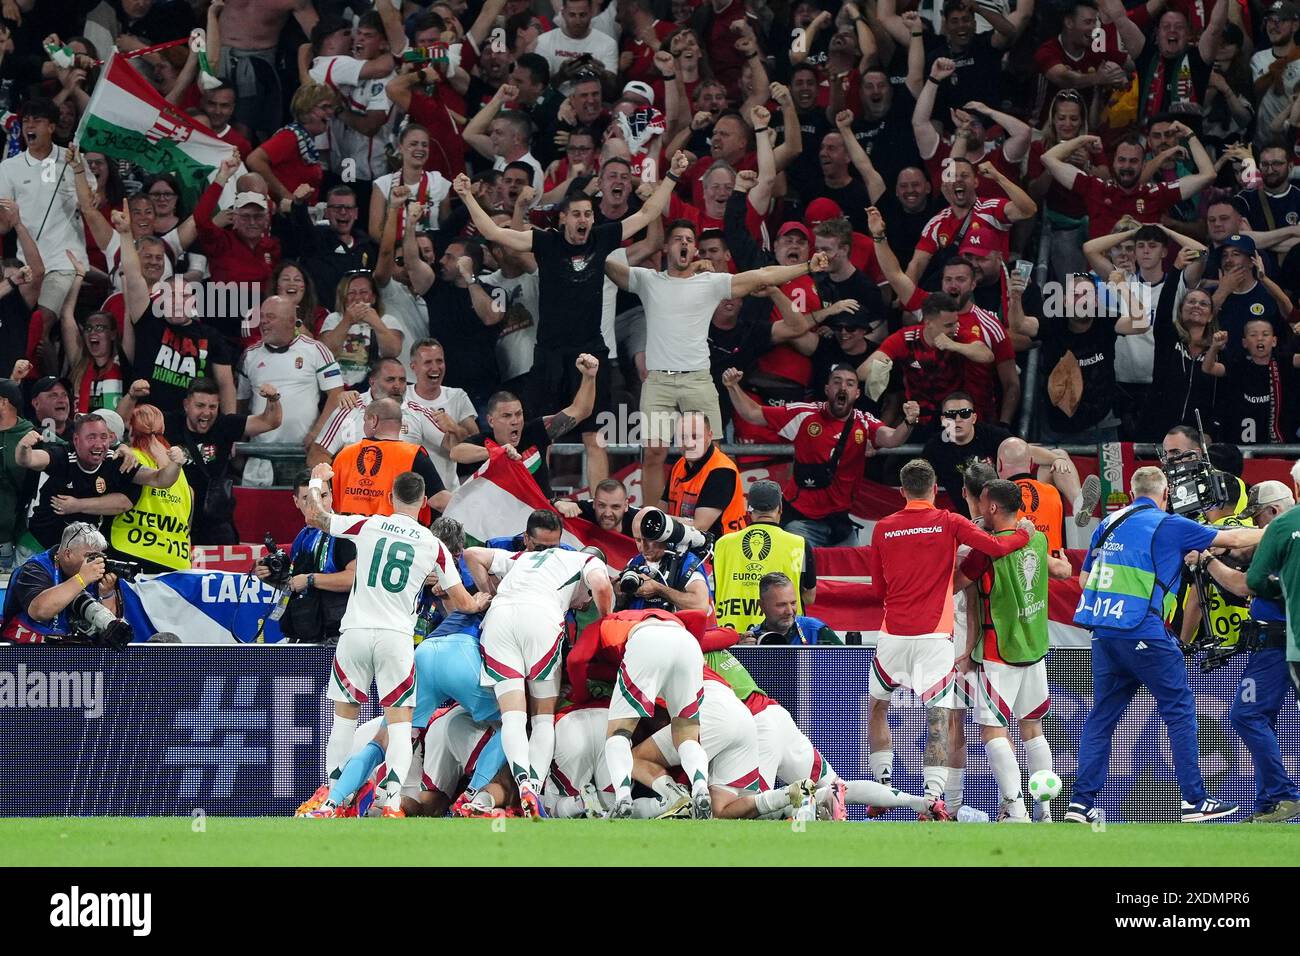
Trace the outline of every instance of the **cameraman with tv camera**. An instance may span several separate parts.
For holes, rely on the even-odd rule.
[[[281,631],[290,642],[335,644],[339,638],[341,622],[355,577],[356,549],[353,542],[332,536],[309,524],[297,534],[288,554],[278,548],[268,533],[266,544],[268,554],[254,564],[252,572],[257,578],[284,591],[282,615],[279,619]],[[295,504],[303,515],[307,515],[307,492],[312,475],[305,468],[296,477],[293,491]],[[327,511],[332,509],[332,491],[327,483],[319,492],[321,502]]]
[[[709,611],[712,606],[713,588],[704,565],[711,551],[713,538],[682,522],[676,521],[657,508],[642,508],[633,520],[632,532],[640,553],[632,558],[619,577],[617,601],[619,610],[659,609],[668,611],[693,610]]]
[[[1242,622],[1238,632],[1226,634],[1214,628],[1200,669],[1206,673],[1218,668],[1240,651],[1250,655],[1229,713],[1231,724],[1251,754],[1256,776],[1256,811],[1246,822],[1284,822],[1300,817],[1300,792],[1285,770],[1275,726],[1288,689],[1286,613],[1281,600],[1253,594],[1246,578],[1257,548],[1224,555],[1210,551],[1189,553],[1184,560],[1201,574],[1209,576],[1224,592],[1249,600],[1249,618]],[[1294,508],[1296,502],[1290,489],[1280,481],[1268,480],[1251,487],[1247,510],[1259,528],[1265,528],[1277,518]]]
[[[58,546],[31,556],[13,575],[5,596],[0,641],[12,643],[58,643],[109,647],[120,650],[134,638],[131,626],[118,618],[120,603],[117,593],[118,575],[130,576],[135,569],[130,563],[111,561],[105,558],[106,540],[94,526],[86,522],[73,522],[64,528]]]

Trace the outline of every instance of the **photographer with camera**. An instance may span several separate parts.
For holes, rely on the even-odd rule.
[[[1225,634],[1216,627],[1212,631],[1213,640],[1201,670],[1213,670],[1241,650],[1250,655],[1230,711],[1231,724],[1251,753],[1256,775],[1256,810],[1247,822],[1283,822],[1300,817],[1300,794],[1283,764],[1275,725],[1288,688],[1286,613],[1281,601],[1253,595],[1246,579],[1254,550],[1248,555],[1190,551],[1185,557],[1186,564],[1211,577],[1224,594],[1250,600],[1248,619],[1240,623],[1239,633]],[[1294,507],[1295,498],[1283,482],[1269,480],[1251,488],[1248,509],[1258,527],[1264,528]]]
[[[288,592],[286,606],[280,622],[281,631],[290,642],[334,644],[338,641],[342,619],[354,581],[356,565],[356,546],[351,540],[334,537],[309,523],[296,536],[288,555],[274,547],[274,540],[267,541],[268,554],[253,565],[252,573],[259,579]],[[307,495],[312,473],[304,469],[296,477],[293,491],[295,504],[306,519],[309,513]],[[329,484],[320,489],[321,504],[328,511],[332,510],[332,494]]]
[[[1078,752],[1078,772],[1065,821],[1091,823],[1101,818],[1093,803],[1106,780],[1113,733],[1139,686],[1148,687],[1168,728],[1170,748],[1182,797],[1182,821],[1199,822],[1231,815],[1239,808],[1208,797],[1198,761],[1195,699],[1188,683],[1183,651],[1163,620],[1165,605],[1175,595],[1185,554],[1210,548],[1244,548],[1256,545],[1264,533],[1260,529],[1207,527],[1178,514],[1166,514],[1171,485],[1161,469],[1150,466],[1137,469],[1131,479],[1132,504],[1109,516],[1095,532],[1079,579],[1083,593],[1074,617],[1075,623],[1093,632],[1092,657],[1095,703],[1084,724]]]
[[[818,619],[799,614],[798,596],[793,581],[783,572],[771,572],[763,576],[758,585],[759,603],[762,619],[741,635],[737,643],[768,645],[841,645],[845,642],[834,630]]]
[[[653,608],[669,611],[686,610],[710,611],[714,590],[704,565],[709,543],[696,531],[667,518],[657,509],[647,508],[638,513],[633,522],[633,536],[640,553],[632,558],[619,577],[618,610],[637,610]],[[684,534],[670,545],[664,542],[675,537],[677,528]],[[660,527],[661,517],[663,531],[653,535]],[[648,520],[650,531],[646,530]]]
[[[104,646],[120,649],[133,639],[131,626],[118,619],[117,574],[110,571],[109,566],[122,567],[105,559],[106,540],[94,526],[85,522],[73,522],[63,530],[58,546],[34,555],[15,572],[6,591],[0,639],[6,642],[23,643],[58,642]]]

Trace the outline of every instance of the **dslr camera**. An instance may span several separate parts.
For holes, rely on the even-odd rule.
[[[67,609],[68,619],[77,635],[90,638],[92,644],[106,646],[119,651],[132,641],[134,633],[130,624],[117,618],[105,605],[95,600],[87,593],[82,590]]]
[[[264,537],[264,547],[268,553],[256,562],[267,569],[270,581],[278,581],[287,578],[291,567],[290,554],[281,549],[271,533],[267,532]]]
[[[669,550],[681,554],[692,552],[706,558],[712,548],[713,537],[702,532],[687,524],[675,520],[658,508],[644,508],[641,513],[641,533],[645,539],[661,543]]]

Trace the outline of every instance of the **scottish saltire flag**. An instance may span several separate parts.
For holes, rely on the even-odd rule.
[[[75,140],[82,151],[97,151],[114,158],[127,160],[150,173],[170,172],[178,178],[187,204],[192,206],[232,148],[177,107],[169,103],[121,55],[113,54],[109,59],[85,109]]]
[[[493,454],[453,495],[445,515],[461,522],[468,537],[479,543],[495,537],[518,535],[524,531],[528,516],[534,509],[552,507],[523,463],[511,460],[503,454]],[[635,542],[628,536],[606,531],[581,518],[562,518],[564,526],[563,541],[577,549],[588,544],[600,547],[605,553],[608,564],[617,569],[623,568],[636,552]]]
[[[134,582],[122,581],[123,618],[134,628],[136,641],[144,641],[157,632],[176,633],[184,644],[276,643],[283,639],[277,622],[269,620],[269,613],[280,592],[247,574],[217,571],[176,571],[158,575],[142,575]]]

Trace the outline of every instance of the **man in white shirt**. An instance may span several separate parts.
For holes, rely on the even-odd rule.
[[[531,153],[532,121],[523,113],[516,110],[502,110],[503,104],[516,98],[519,92],[514,86],[503,84],[484,107],[472,118],[463,131],[463,140],[485,158],[494,160],[493,170],[502,171],[513,163],[526,163],[532,170],[532,186],[535,198],[543,194],[545,176],[541,164]]]
[[[577,58],[585,54],[593,58],[606,73],[618,74],[618,46],[616,40],[607,33],[592,29],[593,0],[564,0],[562,7],[562,25],[539,36],[534,52],[546,58],[551,68],[553,77],[561,70],[566,61]]]
[[[1270,47],[1258,51],[1251,57],[1250,68],[1258,105],[1256,124],[1263,139],[1263,131],[1269,130],[1278,114],[1287,110],[1295,93],[1300,87],[1300,58],[1295,58],[1297,29],[1300,25],[1300,7],[1285,0],[1276,0],[1264,13],[1264,24]]]
[[[308,465],[332,461],[339,450],[364,438],[364,418],[366,408],[372,400],[391,398],[402,406],[401,440],[421,445],[433,459],[436,453],[446,457],[446,436],[434,423],[433,413],[422,406],[412,407],[405,399],[407,388],[405,368],[395,359],[390,358],[377,361],[368,374],[370,390],[359,397],[356,404],[346,408],[342,402],[325,423],[308,451]]]
[[[65,149],[53,144],[53,135],[60,111],[50,99],[38,98],[28,102],[22,113],[22,135],[27,150],[0,163],[0,198],[14,199],[47,267],[37,303],[56,314],[60,312],[75,275],[67,256],[70,251],[81,263],[87,260],[82,221],[78,208],[75,178],[68,166]],[[92,192],[96,186],[93,175],[87,172],[86,177]],[[19,259],[24,258],[20,244]]]
[[[696,262],[696,227],[688,220],[677,220],[669,225],[667,241],[668,268],[662,272],[639,267],[628,268],[611,257],[605,261],[606,274],[619,288],[638,294],[645,309],[647,375],[642,387],[640,410],[645,446],[643,450],[643,501],[657,501],[656,493],[663,494],[663,469],[677,416],[690,410],[705,413],[715,436],[723,434],[724,428],[716,386],[711,375],[708,331],[716,307],[724,300],[742,297],[769,285],[780,285],[816,271],[827,272],[830,262],[825,252],[817,252],[810,261],[788,266],[772,266],[735,275],[711,272],[707,262]]]
[[[309,449],[324,422],[335,410],[343,391],[341,371],[331,352],[317,340],[297,335],[294,305],[276,295],[262,302],[260,328],[263,340],[245,352],[238,369],[237,395],[242,413],[261,415],[267,400],[258,393],[262,384],[268,382],[275,384],[283,398],[283,420],[280,427],[253,437],[257,443],[298,443]],[[322,395],[326,401],[321,409]]]
[[[477,413],[467,393],[463,389],[442,385],[446,372],[445,350],[435,338],[425,338],[412,345],[410,372],[414,379],[414,384],[408,385],[404,401],[414,409],[428,411],[435,425],[448,438],[440,448],[428,451],[443,481],[445,490],[454,491],[459,485],[456,464],[450,459],[450,451],[456,444],[479,433]]]

